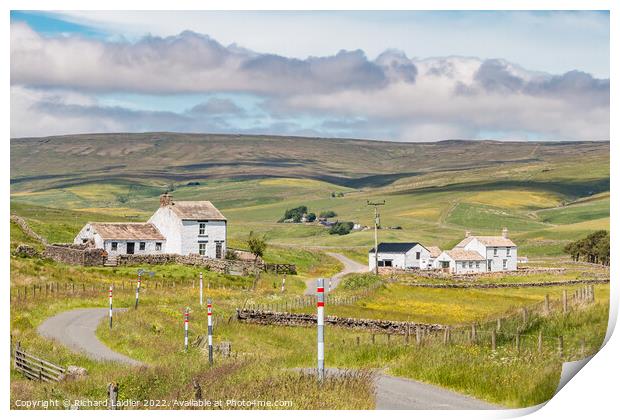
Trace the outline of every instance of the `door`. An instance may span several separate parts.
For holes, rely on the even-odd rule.
[[[489,271],[490,273],[492,265],[492,260],[487,260],[487,271]]]
[[[221,242],[217,242],[216,245],[216,258],[218,259],[222,258],[222,244]]]
[[[134,254],[135,248],[135,243],[131,242],[128,242],[127,245],[127,254]]]

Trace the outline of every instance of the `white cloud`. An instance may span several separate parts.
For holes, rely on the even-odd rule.
[[[371,61],[361,50],[343,51],[333,55],[300,59],[259,53],[236,46],[225,47],[210,37],[190,32],[168,37],[145,37],[135,42],[119,41],[113,42],[75,37],[41,37],[24,24],[13,24],[11,30],[12,136],[46,135],[71,132],[136,131],[163,130],[180,131],[247,132],[282,134],[312,132],[318,135],[380,138],[408,141],[425,141],[449,138],[479,138],[490,132],[505,138],[514,138],[525,133],[534,133],[537,138],[553,140],[609,140],[609,79],[596,79],[587,73],[574,71],[558,75],[528,70],[505,60],[484,60],[473,57],[440,57],[429,59],[413,59],[398,51],[388,50]],[[263,98],[262,109],[269,117],[238,129],[235,123],[241,118],[254,118],[231,101],[215,101],[184,112],[162,112],[104,106],[97,102],[95,94],[116,92],[172,95],[190,92],[214,94],[250,93]]]

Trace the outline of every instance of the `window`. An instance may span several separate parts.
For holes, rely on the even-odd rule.
[[[383,267],[384,266],[384,262],[383,260],[379,260],[377,265],[380,267]]]
[[[160,242],[156,242],[155,245],[155,250],[157,251],[161,251],[162,249],[162,243]]]
[[[499,248],[495,247],[493,249],[493,255],[496,256],[498,255],[498,249]]]
[[[199,234],[200,236],[204,236],[206,231],[206,223],[199,223]]]
[[[116,242],[112,242],[111,245],[111,250],[113,251],[117,251],[118,245],[118,243]]]
[[[392,260],[388,260],[384,261],[384,266],[387,267],[392,267]]]
[[[476,264],[476,268],[480,268],[480,262],[478,261],[476,261],[475,266]]]
[[[203,256],[206,254],[206,243],[199,243],[199,254]]]
[[[469,264],[469,268],[473,268],[473,261],[470,261]]]
[[[420,252],[416,252],[416,260],[420,260],[420,257],[421,253]]]
[[[506,250],[506,256],[509,256],[507,257],[511,256],[511,247],[507,247]]]
[[[503,266],[502,264],[503,269],[506,269],[507,267],[507,260],[505,259],[503,259]]]
[[[139,245],[139,250],[144,251],[145,249],[145,242],[140,242]]]

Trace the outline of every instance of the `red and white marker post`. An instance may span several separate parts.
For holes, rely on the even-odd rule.
[[[207,304],[208,328],[208,350],[209,364],[213,366],[213,335],[212,312],[212,304],[211,299],[207,299]]]
[[[189,307],[186,307],[184,314],[184,348],[187,353],[188,350],[188,339],[189,319]]]
[[[318,362],[318,378],[319,382],[323,381],[324,373],[324,279],[320,277],[317,281],[317,320]]]
[[[114,286],[110,285],[109,292],[109,328],[112,329],[113,319],[113,287]]]

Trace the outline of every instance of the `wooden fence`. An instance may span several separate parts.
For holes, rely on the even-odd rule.
[[[21,347],[19,342],[14,349],[14,368],[20,372],[29,379],[47,382],[58,382],[64,378],[65,373],[65,369],[25,351]]]

